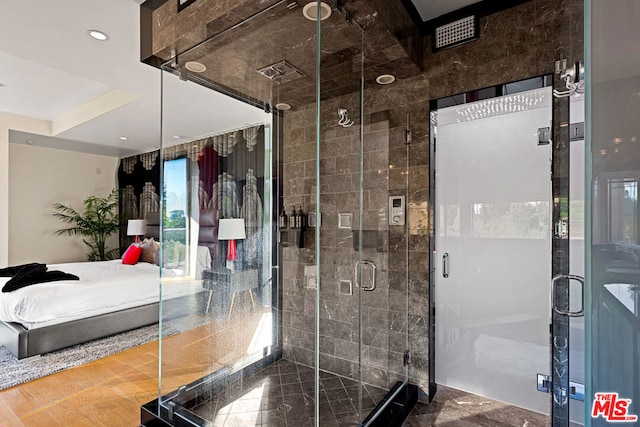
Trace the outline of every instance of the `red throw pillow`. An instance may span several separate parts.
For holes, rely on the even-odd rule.
[[[135,265],[138,261],[142,252],[142,248],[138,246],[132,244],[126,251],[122,259],[122,263],[128,265]]]

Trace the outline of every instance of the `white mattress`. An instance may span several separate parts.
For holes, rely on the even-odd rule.
[[[28,329],[43,327],[156,302],[159,298],[160,279],[158,266],[142,262],[135,265],[124,265],[120,259],[114,261],[53,264],[47,266],[49,270],[59,270],[79,276],[80,281],[61,281],[36,284],[7,293],[0,293],[0,320],[20,323]],[[201,280],[163,280],[162,295],[164,300],[196,293],[202,291]],[[0,277],[0,289],[10,278]],[[165,277],[172,274],[165,268],[162,273]]]

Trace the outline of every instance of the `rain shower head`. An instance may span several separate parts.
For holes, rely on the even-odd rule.
[[[288,82],[305,76],[305,74],[301,71],[289,63],[285,60],[284,60],[256,70],[259,73],[271,80],[276,80],[280,83]]]

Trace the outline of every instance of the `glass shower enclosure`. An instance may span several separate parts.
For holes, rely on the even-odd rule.
[[[422,71],[405,55],[411,34],[403,45],[378,28],[377,21],[357,20],[337,3],[273,1],[263,10],[243,19],[163,64],[163,124],[162,157],[165,167],[162,228],[163,288],[188,284],[194,300],[191,314],[177,321],[163,304],[159,400],[145,411],[171,425],[215,425],[222,421],[239,425],[386,425],[389,414],[368,416],[374,408],[386,405],[386,393],[400,390],[399,402],[416,398],[402,387],[410,382],[418,386],[419,399],[429,400],[435,390],[432,324],[433,287],[428,287],[430,234],[435,232],[428,196],[436,185],[429,178],[428,103],[424,94],[447,97],[449,88],[467,78],[462,57],[449,75],[425,83],[418,77]],[[584,378],[578,372],[582,358],[565,354],[563,342],[549,343],[564,368],[552,374],[555,394],[548,396],[554,425],[567,425],[570,382],[584,380],[584,425],[608,425],[613,415],[606,407],[614,396],[627,403],[624,421],[634,422],[640,399],[638,274],[640,270],[638,195],[639,170],[638,87],[638,3],[633,1],[572,0],[563,3],[563,16],[556,16],[548,4],[530,6],[538,19],[560,22],[560,32],[549,31],[546,22],[532,28],[528,38],[494,45],[508,52],[541,40],[558,39],[557,49],[527,56],[525,65],[551,72],[547,64],[564,57],[571,63],[582,58],[582,22],[586,25],[585,148],[568,134],[581,119],[570,115],[577,98],[554,101],[555,117],[550,130],[568,147],[553,165],[551,226],[559,224],[560,238],[552,238],[552,250],[570,255],[553,259],[552,274],[581,271],[580,247],[585,246],[585,322],[554,318],[553,323],[570,334],[571,347],[584,347]],[[254,106],[263,115],[238,128],[197,126],[181,141],[171,127],[172,107],[201,109],[177,102],[172,87],[187,95],[193,87],[210,89]],[[558,286],[566,307],[580,306],[568,282]],[[183,208],[170,208],[169,199],[174,188],[187,188]],[[374,16],[378,2],[362,2],[359,17]],[[584,165],[584,192],[577,174]],[[175,184],[169,176],[181,175],[185,182]],[[490,78],[490,66],[477,77]],[[495,68],[507,72],[508,62]],[[567,219],[569,235],[561,233]]]
[[[173,425],[368,425],[387,425],[410,408],[418,398],[429,399],[428,305],[408,295],[427,295],[429,238],[428,219],[428,126],[420,101],[402,95],[420,87],[392,82],[399,68],[407,75],[420,72],[411,62],[397,64],[398,42],[373,31],[365,31],[346,10],[316,2],[296,7],[294,2],[279,1],[163,64],[162,158],[165,163],[162,257],[173,261],[163,266],[163,287],[184,281],[196,282],[192,314],[178,326],[163,313],[160,359],[160,386],[158,404],[146,408],[150,414]],[[175,143],[171,111],[175,108],[194,108],[177,100],[195,86],[212,90],[254,106],[264,117],[238,129],[211,130],[206,128],[207,113],[193,112],[205,122],[194,122],[196,136]],[[185,158],[186,200],[184,242],[173,238],[177,213],[168,208],[171,182],[168,164]],[[386,42],[387,55],[367,55]]]

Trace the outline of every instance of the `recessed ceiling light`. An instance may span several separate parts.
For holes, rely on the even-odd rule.
[[[93,29],[89,29],[91,30],[87,30],[87,33],[93,38],[100,41],[105,41],[109,39],[109,36],[105,33],[101,31]]]
[[[318,3],[314,1],[304,6],[303,11],[303,16],[307,19],[314,21],[317,21]],[[324,2],[320,2],[320,19],[323,21],[330,17],[332,11],[330,6]]]
[[[35,143],[35,141],[31,140],[25,140],[25,143],[29,145],[34,145]]]
[[[199,62],[195,61],[189,61],[185,63],[185,68],[190,71],[198,73],[202,73],[202,72],[206,71],[207,67],[203,64]]]
[[[278,109],[284,111],[289,110],[291,109],[291,105],[286,103],[278,103],[274,106]]]
[[[120,136],[119,139],[123,141],[127,141],[128,139],[128,138],[124,136]]]
[[[392,83],[396,80],[395,76],[388,74],[384,74],[377,77],[376,80],[377,83],[383,85],[387,85]]]
[[[174,134],[173,139],[180,139],[181,137],[182,136],[175,135]]]

